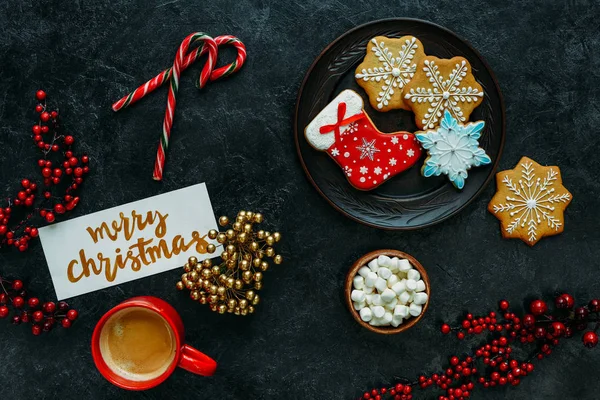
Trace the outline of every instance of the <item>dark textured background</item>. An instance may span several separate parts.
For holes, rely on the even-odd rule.
[[[34,176],[37,154],[31,144],[33,92],[40,87],[48,91],[51,101],[60,106],[64,125],[77,136],[79,147],[91,155],[93,174],[83,189],[83,201],[73,214],[82,215],[203,181],[207,183],[216,213],[232,213],[242,208],[262,211],[283,234],[286,263],[266,274],[263,304],[252,319],[215,315],[172,288],[180,272],[176,270],[71,300],[82,316],[72,329],[34,338],[25,327],[14,327],[0,320],[0,395],[2,399],[162,398],[243,399],[350,399],[373,385],[390,382],[395,377],[440,370],[449,354],[466,352],[468,345],[439,335],[440,320],[456,320],[467,310],[485,312],[503,297],[522,307],[522,298],[569,290],[582,301],[600,293],[598,275],[600,207],[598,178],[600,45],[598,1],[590,0],[515,2],[492,0],[462,3],[430,0],[393,2],[351,1],[114,1],[3,0],[0,5],[0,193],[13,193],[21,176]],[[561,167],[565,185],[575,197],[567,212],[565,234],[543,240],[531,250],[523,242],[501,240],[497,220],[484,209],[494,191],[492,185],[460,215],[432,228],[414,232],[383,232],[354,223],[333,210],[311,187],[300,168],[292,138],[292,118],[298,87],[311,62],[330,41],[358,24],[380,18],[404,16],[428,19],[455,31],[479,50],[494,70],[504,94],[507,110],[507,141],[500,168],[511,168],[523,154]],[[91,331],[101,314],[129,296],[151,294],[167,299],[180,311],[187,328],[187,340],[221,362],[214,378],[201,378],[179,370],[161,387],[142,393],[126,393],[105,382],[94,367],[89,350]],[[356,325],[343,304],[342,283],[348,266],[364,252],[389,246],[413,254],[428,269],[434,294],[425,320],[404,334],[388,337],[372,334]],[[167,94],[165,88],[119,115],[111,112],[110,103],[169,65],[182,38],[198,29],[213,34],[237,34],[247,45],[249,58],[241,73],[228,80],[210,85],[201,93],[192,85],[200,66],[183,75],[165,182],[156,184],[150,177]],[[575,338],[561,345],[552,357],[536,364],[536,371],[516,389],[477,391],[473,399],[597,399],[600,392],[598,349],[590,352]],[[28,254],[0,254],[0,269],[4,275],[23,277],[33,292],[47,299],[54,294],[40,245],[36,243]]]

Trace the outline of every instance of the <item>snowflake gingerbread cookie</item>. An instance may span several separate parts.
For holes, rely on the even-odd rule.
[[[429,153],[421,171],[424,177],[446,175],[456,188],[462,189],[468,176],[467,170],[474,166],[486,165],[491,163],[491,159],[479,145],[478,139],[485,124],[483,120],[466,124],[459,123],[452,115],[449,110],[445,110],[440,126],[435,130],[423,132],[417,132],[416,138]]]
[[[475,79],[471,71],[471,67],[468,61],[462,57],[454,57],[450,59],[442,59],[432,56],[426,56],[419,64],[412,80],[406,84],[403,90],[404,99],[410,106],[415,115],[415,122],[420,129],[434,129],[447,109],[459,122],[466,122],[474,109],[481,104],[484,96],[483,88]]]
[[[402,91],[406,84],[413,78],[419,62],[425,55],[422,43],[413,36],[404,36],[398,39],[393,39],[382,36],[378,36],[371,39],[368,44],[364,60],[357,68],[355,72],[356,81],[368,94],[371,106],[375,109],[383,112],[398,108],[409,110],[410,108],[403,100]]]
[[[307,126],[305,130],[305,136],[310,145],[320,151],[325,151],[342,169],[351,185],[360,190],[371,190],[398,174],[413,166],[419,159],[421,155],[420,145],[412,133],[402,131],[391,133],[383,133],[378,130],[363,109],[364,105],[361,96],[351,90],[344,90],[321,111]]]
[[[497,192],[488,205],[488,210],[500,220],[502,236],[506,238],[518,238],[531,246],[535,245],[542,237],[560,234],[564,229],[564,211],[572,199],[572,195],[562,184],[560,169],[555,166],[544,167],[524,156],[514,169],[500,172],[496,175]]]

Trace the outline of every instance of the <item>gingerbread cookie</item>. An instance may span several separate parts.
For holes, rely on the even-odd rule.
[[[377,36],[369,41],[366,51],[366,55],[363,61],[357,68],[355,72],[356,81],[368,94],[371,106],[375,109],[383,112],[398,108],[409,110],[410,108],[403,100],[402,91],[406,84],[413,78],[419,61],[425,57],[422,43],[413,36],[404,36],[398,39],[393,39],[382,36]]]
[[[497,192],[488,205],[488,210],[500,220],[502,236],[506,238],[518,238],[531,246],[535,245],[542,237],[560,234],[564,228],[564,211],[572,199],[572,195],[562,184],[560,169],[555,166],[544,167],[524,156],[514,169],[500,172],[496,174]]]
[[[439,127],[431,131],[416,133],[416,138],[429,153],[421,171],[424,177],[446,175],[456,188],[462,189],[468,176],[467,170],[474,166],[486,165],[491,163],[491,159],[479,145],[478,140],[485,124],[483,120],[465,125],[460,123],[454,118],[449,110],[444,110],[444,116]]]
[[[362,190],[371,190],[401,172],[409,168],[417,162],[421,155],[421,149],[414,135],[408,132],[383,133],[378,130],[363,109],[364,104],[361,96],[351,90],[344,90],[319,113],[307,126],[305,130],[305,136],[310,145],[319,151],[326,151],[329,155],[342,169],[350,183],[356,188]]]
[[[415,114],[416,125],[421,129],[432,129],[436,127],[445,110],[450,111],[459,122],[466,122],[474,109],[481,104],[484,94],[482,86],[477,82],[472,74],[469,62],[464,57],[455,57],[451,59],[442,59],[432,56],[426,56],[419,64],[412,80],[405,85],[403,91],[404,100],[408,103]]]

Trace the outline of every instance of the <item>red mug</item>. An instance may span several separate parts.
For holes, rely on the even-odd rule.
[[[210,376],[214,374],[217,364],[214,360],[192,347],[184,343],[184,327],[180,316],[172,306],[159,298],[148,296],[130,298],[116,306],[103,315],[95,327],[92,338],[92,355],[97,368],[104,377],[113,384],[121,388],[131,390],[144,390],[152,388],[164,382],[174,371],[177,366],[199,375]],[[133,307],[144,308],[158,313],[167,323],[172,331],[175,342],[175,357],[169,366],[160,376],[144,381],[138,381],[127,379],[111,369],[105,361],[100,348],[100,336],[105,325],[114,314],[121,310]]]

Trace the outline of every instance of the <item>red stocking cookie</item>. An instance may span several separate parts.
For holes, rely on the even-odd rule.
[[[356,188],[362,190],[370,190],[375,188],[392,177],[409,168],[417,162],[421,155],[420,145],[412,133],[402,131],[391,133],[383,133],[378,130],[363,109],[363,98],[352,90],[344,90],[317,115],[308,125],[305,130],[306,140],[317,150],[326,151],[343,170],[349,182]]]

